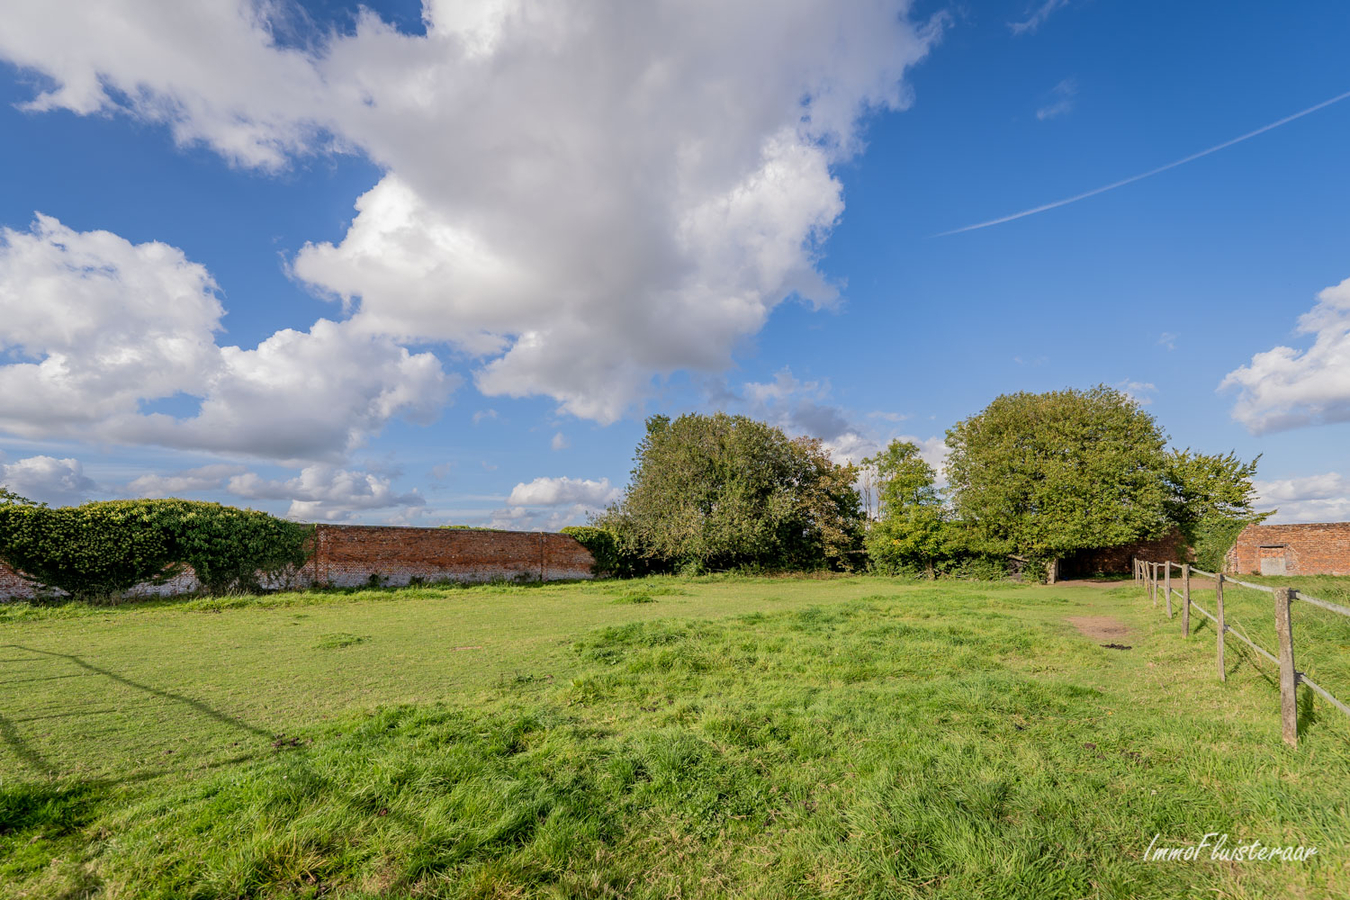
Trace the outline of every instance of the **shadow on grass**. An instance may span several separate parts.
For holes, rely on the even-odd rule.
[[[48,651],[17,644],[6,644],[5,647],[34,654],[66,660],[92,674],[102,676],[116,682],[151,695],[182,704],[229,727],[263,737],[273,737],[272,733],[230,716],[199,700],[187,696],[134,681],[112,671],[95,665],[75,655]],[[27,750],[32,759],[16,748],[26,746],[14,731],[11,723],[5,720],[0,731],[7,743],[11,744],[22,757],[31,763],[42,759],[35,751]],[[43,759],[43,766],[47,765]]]
[[[56,776],[56,770],[44,756],[30,746],[19,733],[12,720],[0,713],[0,739],[25,765],[48,778]],[[4,828],[3,821],[0,821],[0,828]]]

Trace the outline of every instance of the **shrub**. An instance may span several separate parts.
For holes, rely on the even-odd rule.
[[[568,526],[561,529],[561,533],[571,536],[590,552],[595,560],[593,572],[597,577],[631,578],[653,573],[653,568],[648,560],[626,548],[611,530],[596,526]]]
[[[191,565],[205,591],[215,595],[259,590],[262,580],[276,578],[303,565],[308,555],[310,528],[262,513],[215,504],[172,499],[95,502],[81,506],[54,509],[9,497],[0,502],[0,559],[34,580],[84,601],[113,600],[142,582],[161,583]]]
[[[113,599],[141,582],[163,580],[177,573],[172,534],[161,527],[160,518],[168,501],[141,500],[92,503],[78,507],[52,508],[36,504],[8,502],[0,504],[0,559],[38,582],[87,601],[104,601]]]
[[[308,557],[313,527],[280,519],[264,512],[240,509],[219,504],[176,500],[166,507],[161,526],[169,536],[175,561],[190,565],[205,591],[214,595],[258,592],[265,583],[280,579],[289,571],[302,567]]]

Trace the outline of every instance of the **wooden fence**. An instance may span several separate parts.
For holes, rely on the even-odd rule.
[[[1134,559],[1134,580],[1146,588],[1154,606],[1158,607],[1158,594],[1161,589],[1169,619],[1173,617],[1173,596],[1181,600],[1181,626],[1183,637],[1190,636],[1190,612],[1193,608],[1214,622],[1217,636],[1217,665],[1219,680],[1226,680],[1225,660],[1225,636],[1230,634],[1278,666],[1283,740],[1291,746],[1297,746],[1298,732],[1296,689],[1299,683],[1305,684],[1343,713],[1350,717],[1350,707],[1295,668],[1294,641],[1290,611],[1293,601],[1298,600],[1350,618],[1350,608],[1316,598],[1292,588],[1275,588],[1193,568],[1188,563],[1152,562]],[[1274,610],[1278,647],[1278,656],[1259,646],[1244,634],[1229,627],[1225,622],[1223,589],[1226,582],[1274,595]],[[1210,613],[1191,598],[1191,578],[1192,574],[1215,579],[1215,613]],[[1172,587],[1172,570],[1179,570],[1181,587],[1179,591]]]

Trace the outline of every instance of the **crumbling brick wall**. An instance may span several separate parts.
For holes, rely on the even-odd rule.
[[[423,581],[576,580],[592,578],[593,559],[589,551],[567,534],[481,530],[337,525],[317,525],[313,557],[294,581],[296,588],[312,585],[357,586],[366,584],[405,585],[416,579]],[[31,599],[34,595],[32,584],[0,562],[0,599]],[[190,593],[198,588],[194,577],[185,575],[164,586],[142,586],[131,593],[142,594]]]
[[[1287,575],[1308,575],[1319,574],[1350,575],[1350,522],[1279,525],[1250,525],[1241,532],[1226,558],[1225,570],[1234,574],[1261,574],[1262,558],[1266,559],[1268,572],[1282,567]]]

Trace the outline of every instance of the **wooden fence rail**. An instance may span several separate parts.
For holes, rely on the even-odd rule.
[[[1291,588],[1275,588],[1193,568],[1188,563],[1152,562],[1135,559],[1133,566],[1134,580],[1146,588],[1154,607],[1158,606],[1158,593],[1160,586],[1164,593],[1168,618],[1173,618],[1172,600],[1173,594],[1181,601],[1182,633],[1184,638],[1190,637],[1190,612],[1192,608],[1214,622],[1216,629],[1216,657],[1219,679],[1225,681],[1225,636],[1230,634],[1278,666],[1283,740],[1291,746],[1297,746],[1298,734],[1296,692],[1298,684],[1305,684],[1343,713],[1350,717],[1350,708],[1295,667],[1293,632],[1290,611],[1293,601],[1298,600],[1350,618],[1350,608],[1314,597]],[[1226,583],[1273,594],[1278,656],[1259,646],[1246,635],[1226,624],[1224,613],[1224,587]],[[1215,579],[1215,612],[1211,613],[1191,598],[1191,574]],[[1171,575],[1173,566],[1180,570],[1181,591],[1173,590]]]

